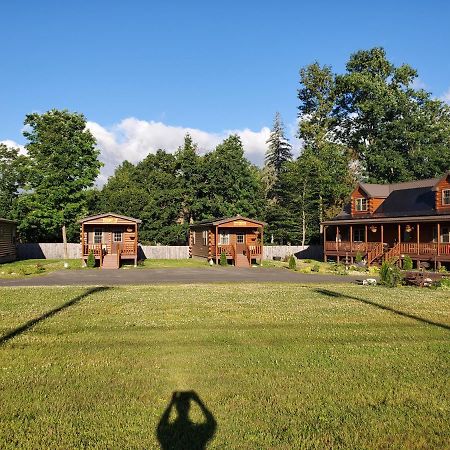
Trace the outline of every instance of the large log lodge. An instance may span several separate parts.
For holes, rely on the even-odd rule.
[[[1,218],[0,219],[0,263],[10,262],[16,260],[16,223],[13,221]]]
[[[335,219],[322,222],[325,261],[329,260],[353,262],[359,253],[368,265],[388,260],[393,262],[400,261],[407,255],[420,266],[423,261],[436,268],[450,265],[450,172],[439,178],[384,185],[360,183],[351,195],[351,202]]]
[[[119,268],[123,260],[132,260],[136,267],[138,256],[138,226],[141,222],[141,220],[112,213],[107,213],[84,218],[80,221],[81,225],[80,235],[82,260],[85,265],[89,255],[92,252],[99,266],[106,269],[114,269]]]
[[[218,263],[222,252],[226,255],[227,260],[232,264],[239,267],[249,267],[252,263],[257,261],[261,262],[263,257],[263,231],[265,223],[237,215],[239,216],[210,220],[190,225],[189,245],[191,255],[206,258],[209,260],[215,260],[216,264]]]

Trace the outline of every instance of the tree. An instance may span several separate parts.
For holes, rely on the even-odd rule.
[[[67,227],[69,226],[69,236],[74,237],[79,229],[75,221],[86,213],[85,196],[87,189],[92,186],[99,173],[101,165],[98,159],[99,152],[96,148],[95,138],[86,127],[86,119],[82,114],[54,109],[42,114],[35,113],[27,115],[24,123],[26,127],[24,134],[28,141],[26,145],[30,163],[27,181],[27,193],[19,198],[19,208],[23,217],[18,229],[29,238],[45,238],[56,240],[61,232],[65,248],[65,257],[67,257]]]
[[[416,70],[405,64],[397,67],[387,59],[384,49],[374,48],[369,50],[358,51],[351,56],[346,67],[346,73],[336,77],[336,89],[333,132],[354,151],[363,171],[362,175],[370,182],[387,183],[438,176],[447,170],[450,157],[450,107],[441,101],[431,98],[431,94],[421,89],[414,89],[413,83],[418,75]]]
[[[272,167],[276,176],[279,176],[284,164],[288,161],[292,160],[292,147],[285,135],[284,126],[282,122],[280,113],[276,112],[274,122],[269,138],[265,143],[269,144],[265,159],[266,165]]]
[[[263,186],[260,171],[244,157],[244,150],[239,136],[231,135],[220,144],[211,152],[204,157],[204,180],[203,184],[204,194],[203,204],[204,208],[199,219],[206,219],[214,217],[230,216],[238,214],[258,218],[262,217],[265,203]]]
[[[19,150],[15,148],[10,148],[0,142],[0,217],[12,219],[13,217],[13,210],[14,204],[19,194],[19,190],[23,185],[26,172],[27,158],[24,156],[19,154]]]
[[[340,211],[354,183],[354,176],[351,170],[352,154],[347,147],[340,142],[334,129],[335,120],[332,114],[335,103],[335,79],[330,67],[326,66],[321,67],[318,63],[314,63],[300,70],[300,81],[301,87],[298,92],[298,97],[300,101],[299,112],[299,137],[304,141],[304,147],[296,163],[294,174],[299,194],[298,203],[300,207],[302,227],[302,244],[307,240],[306,234],[309,229],[310,238],[314,241],[319,240],[319,226],[322,221],[335,215]]]

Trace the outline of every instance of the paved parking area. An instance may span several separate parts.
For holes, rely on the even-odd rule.
[[[351,283],[368,277],[361,276],[357,277],[349,276],[306,274],[299,273],[280,268],[235,268],[207,267],[205,268],[142,269],[94,270],[69,270],[57,271],[44,276],[16,279],[0,279],[0,286],[50,286],[79,285],[102,286],[135,285],[171,284],[175,283],[190,284],[224,282],[249,283],[276,282],[299,283]]]

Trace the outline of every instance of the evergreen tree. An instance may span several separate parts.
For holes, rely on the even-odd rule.
[[[288,161],[292,160],[292,147],[285,135],[284,125],[283,125],[280,114],[276,112],[274,122],[269,138],[266,142],[268,144],[268,149],[265,158],[266,165],[272,167],[277,177],[279,176],[284,164]]]

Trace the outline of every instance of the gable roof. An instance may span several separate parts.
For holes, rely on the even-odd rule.
[[[86,217],[80,220],[79,223],[84,223],[88,221],[99,219],[105,217],[112,216],[117,218],[126,220],[134,222],[139,224],[143,222],[139,219],[134,218],[114,213],[103,213],[101,214]]]
[[[441,181],[443,177],[439,178],[435,178],[422,180],[403,182],[399,183],[385,184],[381,184],[359,183],[359,187],[367,194],[369,198],[387,198],[392,192],[400,190],[412,189],[421,188],[435,188],[440,181]]]
[[[325,224],[335,221],[351,221],[385,219],[416,217],[427,217],[448,215],[448,212],[437,211],[435,205],[435,191],[439,183],[450,175],[450,170],[443,177],[383,185],[379,184],[360,183],[359,186],[370,198],[376,197],[385,199],[377,209],[371,214],[358,214],[358,217],[352,216],[350,204],[345,205],[341,213],[329,221],[324,221]]]
[[[259,224],[259,225],[263,226],[268,225],[264,222],[253,219],[247,218],[240,215],[235,216],[211,219],[195,223],[190,225],[190,227],[203,226],[211,226],[209,225],[215,226],[230,222],[237,220],[242,220]]]

